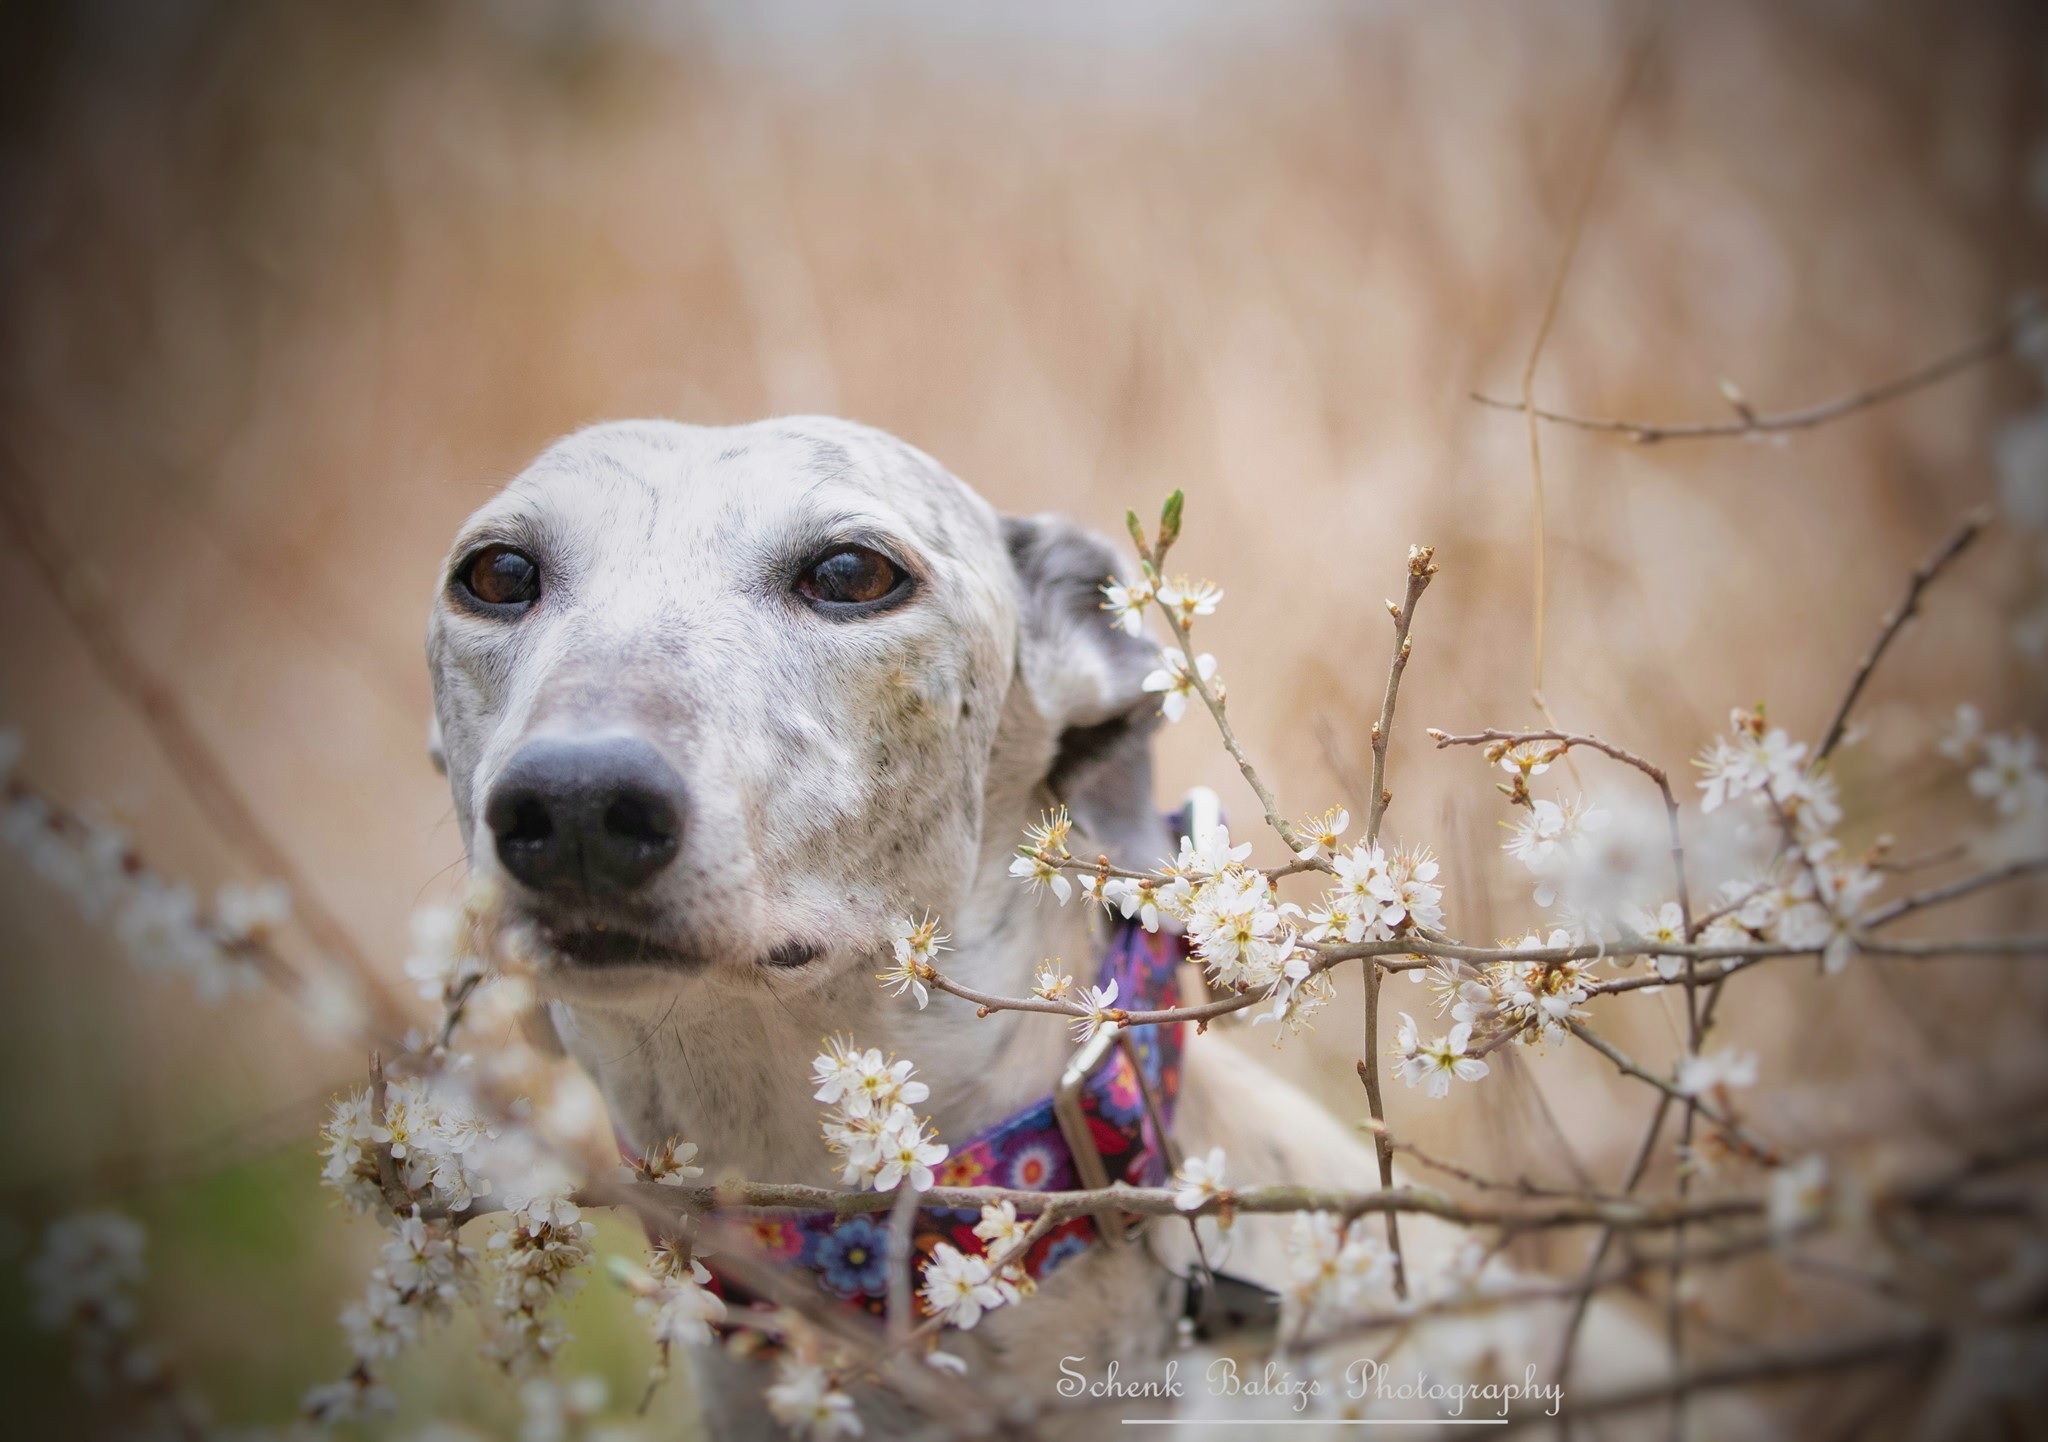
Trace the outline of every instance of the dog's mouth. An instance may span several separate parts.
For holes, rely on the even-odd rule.
[[[640,966],[676,969],[694,968],[703,960],[699,954],[679,948],[643,932],[609,927],[590,927],[570,930],[549,930],[544,933],[547,944],[564,961],[581,968],[607,968]]]
[[[572,928],[546,928],[542,934],[548,948],[568,966],[583,970],[621,969],[639,967],[679,970],[699,970],[708,959],[701,950],[680,946],[635,929],[612,926],[589,926]],[[804,967],[823,954],[821,948],[809,942],[793,939],[778,944],[758,957],[758,966],[785,971]]]

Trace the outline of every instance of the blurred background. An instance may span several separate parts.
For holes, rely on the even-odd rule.
[[[454,889],[462,861],[444,784],[427,765],[422,629],[443,548],[463,516],[556,436],[592,420],[645,415],[719,424],[790,412],[837,412],[901,434],[1010,511],[1063,510],[1112,534],[1177,486],[1189,497],[1180,562],[1229,593],[1207,630],[1241,734],[1292,812],[1349,802],[1356,816],[1408,544],[1434,543],[1443,571],[1423,604],[1392,753],[1390,831],[1444,856],[1452,929],[1474,940],[1516,936],[1544,920],[1498,848],[1508,812],[1476,754],[1432,752],[1420,731],[1531,724],[1531,485],[1523,421],[1469,397],[1516,394],[1571,213],[1646,9],[1582,0],[977,5],[478,0],[316,6],[93,0],[0,10],[0,467],[100,581],[129,642],[163,676],[323,898],[396,981],[413,907]],[[1815,402],[1908,372],[1991,331],[2048,271],[2048,11],[2019,1],[1672,3],[1618,124],[1535,383],[1539,402],[1580,414],[1725,420],[1724,379],[1765,411]],[[1961,699],[1998,727],[2041,716],[2048,593],[2040,374],[2007,355],[1885,406],[1774,442],[1635,443],[1549,428],[1547,700],[1562,726],[1601,733],[1674,769],[1755,700],[1798,736],[1815,737],[1913,564],[1978,504],[2001,517],[1877,676],[1842,768],[1848,839],[1932,852],[1982,824],[1930,744]],[[363,1058],[315,1043],[267,996],[204,1008],[180,985],[140,975],[10,854],[0,857],[0,1084],[11,1099],[0,1157],[0,1368],[26,1436],[79,1428],[59,1343],[27,1326],[15,1264],[63,1205],[117,1203],[152,1226],[149,1324],[232,1423],[276,1425],[346,1358],[334,1319],[377,1241],[317,1188],[313,1129]],[[1902,1113],[1938,1131],[1957,1093],[1985,1105],[1980,1065],[2039,1069],[2048,992],[2026,962],[1980,958],[1941,974],[1873,962],[1827,984],[1790,965],[1725,1019],[1780,1090],[1757,1123],[1816,1140]],[[22,729],[35,786],[121,823],[163,870],[205,884],[260,875],[207,821],[14,545],[0,551],[0,722]],[[1504,1175],[1616,1177],[1648,1110],[1590,1055],[1556,1053],[1438,1107],[1396,1088],[1393,1127]],[[518,1417],[460,1329],[401,1370],[400,1434],[440,1415],[503,1434]],[[630,1406],[651,1353],[623,1300],[602,1284],[577,1303],[568,1373],[597,1370]],[[1348,995],[1276,1063],[1354,1115],[1362,1012]],[[1199,715],[1163,735],[1161,799],[1206,782],[1244,819],[1258,813]],[[1723,1327],[1824,1328],[1853,1292],[1785,1308],[1762,1277],[1710,1299]],[[1668,1056],[1679,1032],[1653,1002],[1613,1023],[1637,1055]],[[1984,898],[1983,930],[2039,929],[2039,887]],[[1641,782],[1588,760],[1580,778],[1605,799]],[[689,1426],[686,1389],[671,1385],[655,1408],[669,1432]],[[1934,1076],[1910,1107],[1866,1079]],[[1527,1260],[1576,1267],[1583,1238]]]

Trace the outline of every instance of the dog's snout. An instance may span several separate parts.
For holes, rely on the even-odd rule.
[[[646,883],[674,859],[680,844],[685,807],[682,779],[650,745],[633,737],[613,737],[585,740],[553,738],[531,741],[516,753],[489,792],[485,813],[501,863],[519,881],[534,890],[585,898],[630,891]]]

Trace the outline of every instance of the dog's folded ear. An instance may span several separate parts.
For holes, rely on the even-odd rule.
[[[1149,737],[1158,720],[1157,698],[1141,689],[1144,678],[1160,664],[1157,644],[1116,627],[1103,605],[1102,586],[1120,573],[1118,552],[1108,541],[1056,515],[1003,518],[1003,531],[1017,580],[1020,606],[1018,678],[1039,717],[1049,725],[1048,745],[1041,748],[1042,784],[1072,811],[1088,845],[1124,862],[1154,863],[1158,826],[1151,790]]]

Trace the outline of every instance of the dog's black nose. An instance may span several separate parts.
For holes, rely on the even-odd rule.
[[[489,792],[485,813],[501,862],[517,880],[534,889],[583,899],[625,892],[641,886],[671,862],[678,851],[685,807],[681,778],[649,744],[630,737],[615,736],[591,740],[543,739],[530,742],[517,752]]]

